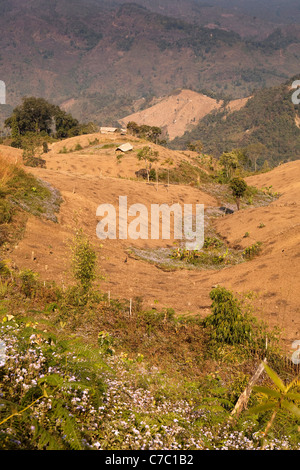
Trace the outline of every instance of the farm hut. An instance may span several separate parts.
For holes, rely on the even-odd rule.
[[[118,129],[119,128],[111,127],[100,127],[100,133],[105,134],[110,134],[115,133]]]
[[[124,153],[129,152],[127,151],[131,151],[133,150],[133,146],[129,143],[127,143],[120,145],[116,150],[116,151],[120,151]]]

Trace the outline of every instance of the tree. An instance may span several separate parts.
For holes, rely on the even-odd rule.
[[[66,112],[62,110],[58,107],[55,107],[55,111],[53,115],[56,129],[56,138],[62,138],[73,137],[79,134],[79,123],[77,119],[73,118],[71,114],[67,114]]]
[[[221,157],[220,156],[219,162],[223,167],[225,172],[226,178],[229,179],[232,177],[233,171],[237,168],[239,164],[238,159],[236,152],[232,151],[233,152],[224,152]]]
[[[17,148],[22,148],[22,141],[18,124],[18,123],[14,114],[11,118],[10,124],[11,130],[11,136],[13,140],[12,141],[11,146]]]
[[[247,152],[242,148],[238,148],[233,151],[233,153],[237,156],[238,164],[242,169],[246,170],[246,171],[251,169],[252,162],[251,161],[251,160],[247,154]]]
[[[263,157],[263,156],[267,154],[268,151],[266,146],[260,143],[252,143],[254,144],[249,144],[245,149],[246,154],[250,159],[252,163],[254,166],[254,170],[256,173],[257,169],[257,163],[258,159]]]
[[[83,233],[82,230],[78,230],[74,238],[72,248],[72,263],[73,273],[75,278],[79,283],[83,290],[83,294],[87,294],[91,287],[93,282],[96,277],[96,254],[94,248],[86,237]]]
[[[251,322],[246,313],[244,313],[238,300],[230,291],[223,287],[215,287],[210,293],[210,297],[212,301],[212,314],[206,317],[204,321],[204,326],[210,330],[210,337],[213,342],[233,345],[238,344],[245,344],[250,342],[251,334],[253,335]]]
[[[236,177],[230,181],[230,187],[234,196],[236,200],[237,208],[239,211],[240,207],[240,200],[243,196],[245,193],[247,189],[247,184],[242,178]]]
[[[127,128],[129,132],[133,135],[149,140],[157,144],[158,142],[158,138],[162,133],[162,131],[160,127],[156,126],[151,126],[144,124],[143,124],[139,126],[136,122],[132,121],[128,121]]]
[[[21,143],[21,147],[23,150],[23,161],[26,166],[38,167],[45,167],[46,161],[41,158],[44,148],[44,144],[48,143],[44,141],[45,137],[43,134],[36,134],[32,132],[27,132],[22,138]]]
[[[158,153],[157,151],[153,151],[150,146],[144,146],[137,154],[137,158],[140,160],[144,160],[146,168],[148,182],[149,182],[149,178],[151,166],[151,163],[157,161],[158,159]]]
[[[23,99],[22,104],[16,107],[10,117],[6,119],[5,126],[10,128],[15,146],[21,146],[21,137],[29,133],[38,134],[54,135],[59,138],[71,137],[80,134],[80,126],[78,120],[74,118],[69,114],[59,108],[60,107],[47,102],[44,98],[27,97]]]
[[[187,150],[198,152],[196,153],[200,154],[203,148],[203,143],[199,140],[195,140],[197,141],[190,142],[187,147],[189,149]]]
[[[157,144],[158,142],[158,138],[162,133],[162,132],[161,128],[156,126],[152,126],[150,130],[150,134],[149,137],[153,142]]]
[[[133,121],[129,121],[127,125],[127,130],[133,135],[137,135],[139,131],[139,127],[137,123]]]
[[[50,134],[52,128],[53,120],[52,120],[55,107],[42,98],[29,97],[27,98],[23,98],[23,102],[13,110],[13,114],[5,122],[5,126],[10,128],[15,131],[17,129],[19,134],[23,135],[28,132],[39,133],[44,131],[48,134]]]

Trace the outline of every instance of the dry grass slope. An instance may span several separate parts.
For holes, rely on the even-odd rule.
[[[8,256],[21,268],[30,268],[40,273],[42,279],[54,279],[59,283],[67,284],[69,280],[69,253],[68,242],[72,236],[77,222],[95,245],[99,256],[100,267],[105,279],[101,281],[100,289],[114,296],[128,299],[140,296],[144,298],[145,305],[157,308],[172,307],[180,314],[196,313],[204,316],[210,312],[209,293],[213,285],[219,284],[234,291],[245,293],[253,290],[257,295],[255,302],[257,316],[284,329],[284,336],[289,342],[300,338],[299,289],[299,218],[300,162],[296,161],[281,166],[270,172],[248,178],[249,184],[281,193],[281,197],[267,207],[252,208],[217,219],[215,223],[216,230],[232,246],[244,247],[258,241],[264,242],[262,254],[251,261],[216,271],[195,271],[181,270],[166,272],[149,263],[129,257],[126,263],[127,249],[131,246],[150,249],[167,245],[162,241],[98,240],[96,236],[96,207],[102,203],[117,204],[119,195],[128,195],[128,205],[138,202],[149,207],[150,203],[204,203],[206,208],[218,206],[218,200],[194,187],[185,185],[159,186],[136,180],[134,172],[142,166],[134,153],[146,143],[133,138],[134,151],[125,155],[118,162],[114,148],[125,136],[105,136],[100,134],[75,138],[51,145],[51,151],[46,155],[47,169],[36,168],[29,170],[35,175],[50,183],[62,193],[63,201],[57,224],[30,216],[24,237]],[[178,162],[182,159],[190,160],[188,155],[158,147],[160,165],[169,157]],[[0,147],[0,153],[17,159],[20,151]],[[58,153],[64,148],[73,150],[78,143],[82,146],[81,150],[65,153]],[[100,142],[96,145],[88,145],[96,138]],[[244,238],[245,232],[249,232],[249,237]]]

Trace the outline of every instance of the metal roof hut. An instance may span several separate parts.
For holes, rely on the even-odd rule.
[[[118,129],[119,128],[111,127],[100,127],[100,132],[103,134],[108,134],[115,133]]]
[[[116,150],[116,151],[120,151],[125,153],[126,152],[131,151],[133,150],[133,146],[129,143],[127,143],[120,145]]]

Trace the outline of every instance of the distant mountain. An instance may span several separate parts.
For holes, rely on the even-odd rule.
[[[143,6],[152,11],[169,16],[179,18],[185,21],[195,23],[202,26],[211,25],[236,32],[242,37],[249,37],[264,38],[279,28],[284,30],[286,26],[293,24],[299,33],[300,13],[300,5],[298,0],[189,0],[135,0],[135,3]],[[119,4],[128,2],[128,0],[114,0]]]
[[[274,24],[261,23],[261,34],[257,37],[241,37],[235,29],[246,29],[247,20],[242,21],[242,13],[226,13],[214,6],[204,6],[193,0],[137,1],[146,5],[127,3],[121,0],[25,0],[0,0],[0,21],[1,37],[0,60],[0,79],[5,81],[7,89],[7,105],[0,106],[0,122],[4,120],[25,95],[42,97],[66,109],[81,121],[94,121],[101,125],[117,123],[119,119],[136,111],[138,102],[145,109],[154,97],[167,96],[175,90],[185,88],[210,95],[217,99],[227,96],[238,99],[251,95],[254,89],[275,85],[298,73],[300,36],[296,26],[281,29]]]
[[[201,140],[204,145],[204,151],[218,157],[224,152],[239,148],[245,148],[250,145],[259,143],[265,146],[266,150],[259,160],[257,165],[261,167],[266,159],[271,166],[276,166],[281,162],[285,162],[300,159],[300,106],[292,103],[292,90],[291,86],[294,81],[300,79],[299,75],[281,85],[260,90],[251,97],[242,108],[230,113],[227,108],[220,109],[205,116],[191,132],[187,132],[181,137],[175,139],[170,143],[170,148],[185,148],[190,141]]]

